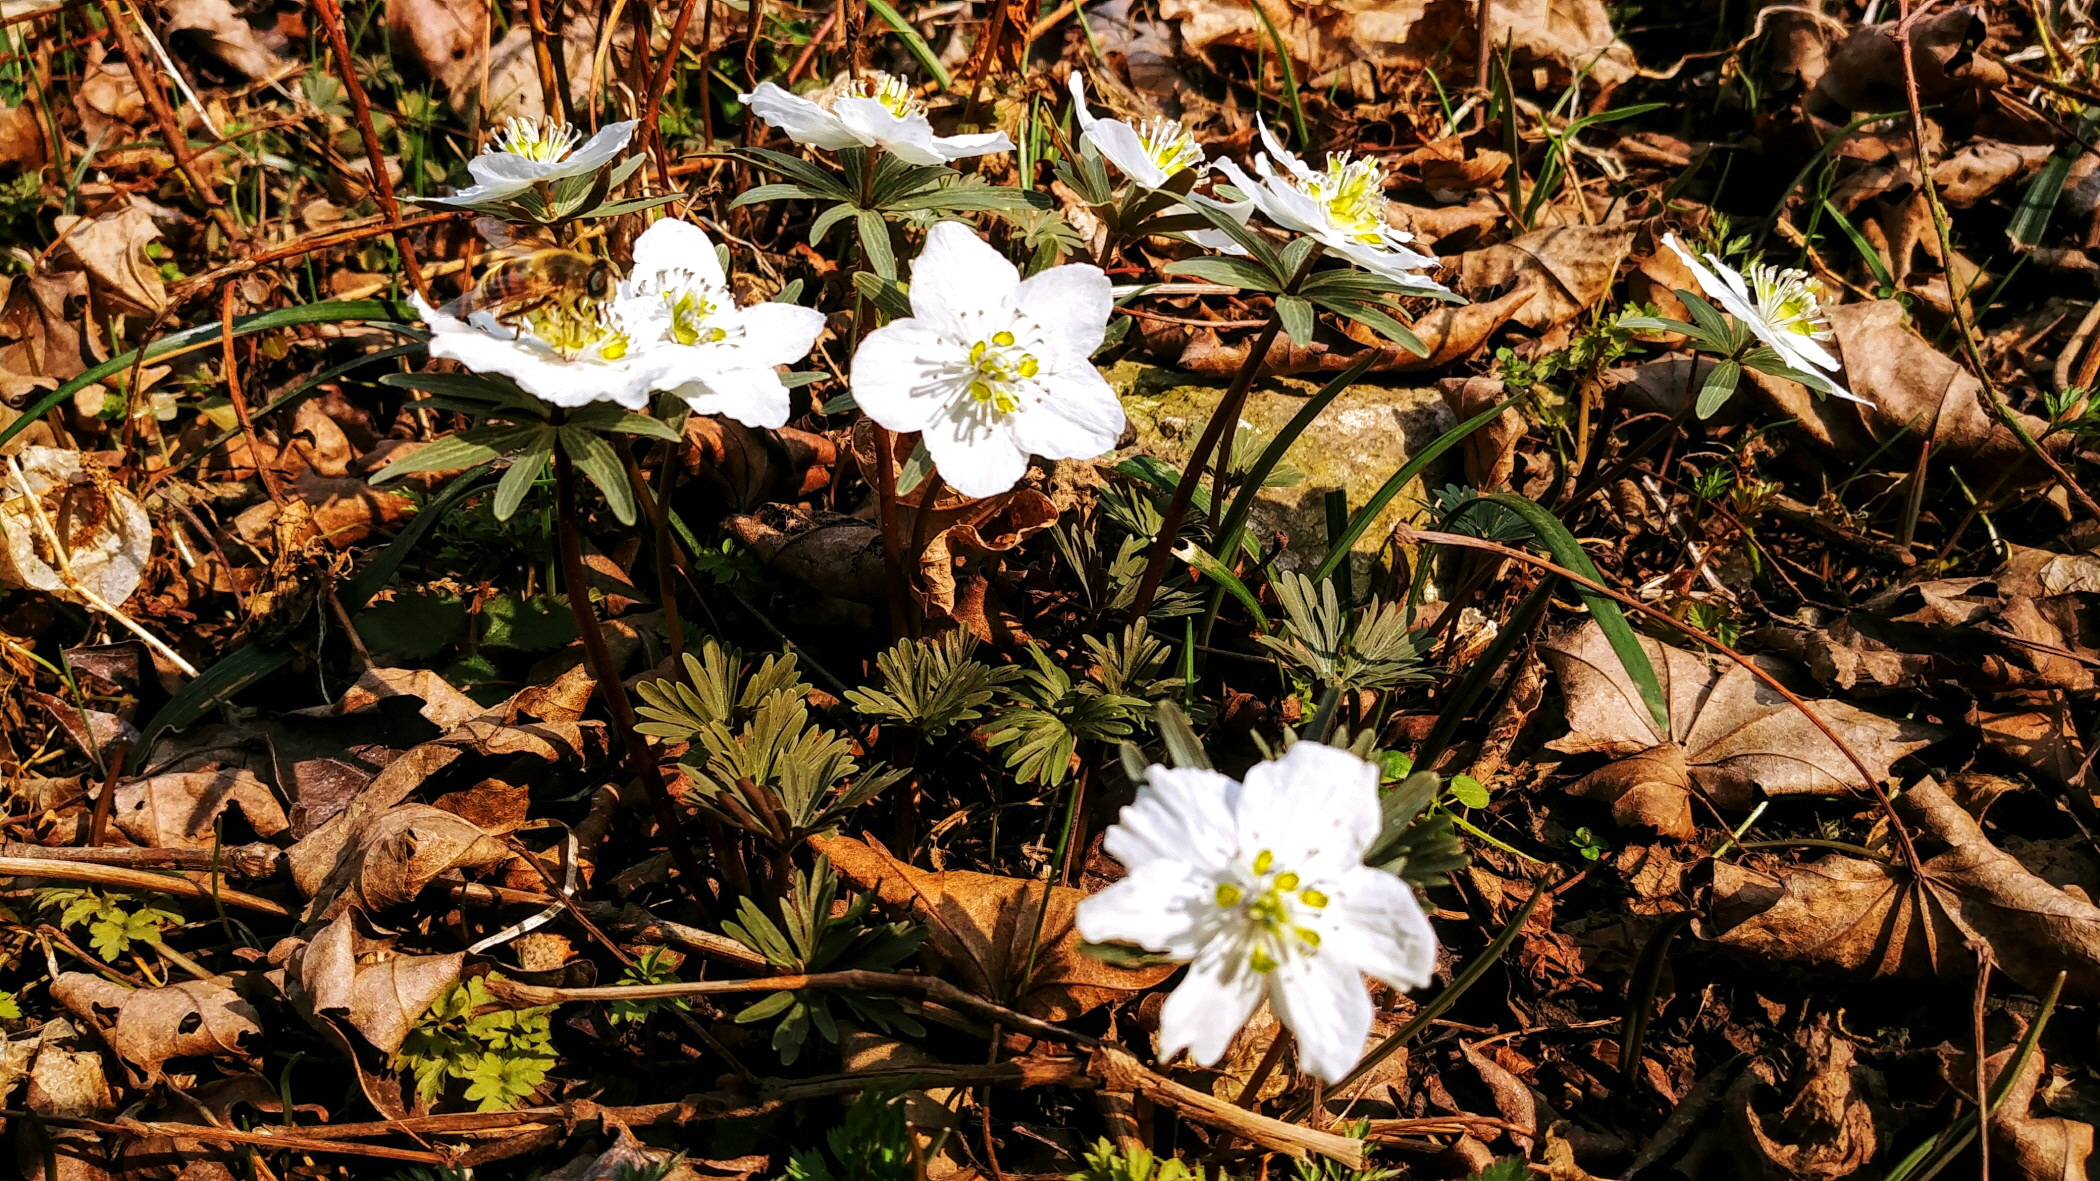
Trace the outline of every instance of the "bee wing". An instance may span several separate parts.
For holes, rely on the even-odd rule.
[[[520,256],[558,244],[553,236],[542,227],[522,228],[486,215],[475,218],[473,223],[477,231],[495,252],[511,256]]]

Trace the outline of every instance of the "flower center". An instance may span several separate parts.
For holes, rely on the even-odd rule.
[[[507,122],[506,129],[494,140],[493,149],[540,163],[553,163],[565,158],[581,138],[581,133],[567,124],[550,118],[534,121],[512,116]]]
[[[716,343],[726,338],[727,333],[723,328],[710,326],[706,323],[718,309],[716,305],[701,293],[689,289],[674,293],[668,292],[663,296],[671,317],[669,335],[676,343],[687,346],[704,343]]]
[[[979,340],[970,347],[969,356],[971,368],[967,391],[975,402],[989,405],[1001,414],[1014,412],[1020,405],[1017,388],[1020,383],[1035,378],[1039,371],[1039,362],[1034,355],[1018,348],[1015,333],[1002,329],[987,340]]]
[[[856,82],[849,93],[855,96],[873,99],[883,106],[892,116],[901,120],[924,112],[924,103],[916,96],[910,83],[905,79],[885,73],[877,72]]]
[[[1329,154],[1326,171],[1299,179],[1299,187],[1320,204],[1331,222],[1348,237],[1366,245],[1384,245],[1387,235],[1382,172],[1374,161],[1367,159],[1351,159],[1347,153]]]
[[[1322,939],[1318,931],[1300,921],[1306,913],[1323,910],[1331,901],[1322,891],[1304,884],[1298,872],[1278,871],[1273,851],[1263,849],[1251,863],[1255,879],[1251,887],[1235,882],[1220,882],[1214,890],[1214,902],[1220,909],[1238,911],[1256,931],[1248,963],[1255,972],[1266,974],[1279,966],[1283,957],[1296,949],[1310,956],[1318,950]]]
[[[1777,268],[1759,263],[1750,268],[1748,277],[1757,301],[1759,314],[1776,330],[1816,339],[1829,339],[1831,330],[1820,302],[1820,282],[1802,270]]]
[[[550,304],[525,317],[525,326],[533,335],[566,360],[574,360],[594,350],[598,360],[616,361],[625,356],[631,345],[630,336],[612,325],[597,305],[580,302],[572,305]]]
[[[1180,122],[1163,118],[1156,118],[1148,121],[1135,129],[1142,147],[1148,159],[1170,177],[1202,161],[1204,157],[1192,134]]]

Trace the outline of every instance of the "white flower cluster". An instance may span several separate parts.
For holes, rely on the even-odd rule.
[[[779,302],[738,307],[713,244],[699,226],[665,219],[648,228],[634,244],[634,270],[604,302],[552,308],[507,324],[485,310],[461,318],[416,299],[419,313],[431,329],[430,355],[455,360],[473,371],[508,375],[526,392],[555,406],[575,407],[606,400],[634,410],[645,409],[653,392],[672,391],[700,414],[723,414],[753,427],[779,427],[789,418],[790,396],[775,368],[806,356],[825,326],[817,310]]]

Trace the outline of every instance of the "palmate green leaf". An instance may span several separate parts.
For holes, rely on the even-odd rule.
[[[1720,409],[1736,390],[1740,381],[1742,366],[1733,359],[1724,359],[1714,365],[1702,386],[1695,405],[1695,416],[1702,420],[1709,418]]]
[[[531,444],[534,438],[547,433],[548,429],[536,424],[514,426],[504,425],[476,427],[436,440],[393,462],[371,478],[371,483],[379,484],[409,473],[463,469],[503,457]]]
[[[1338,298],[1325,298],[1312,301],[1323,308],[1362,324],[1415,355],[1426,357],[1429,353],[1428,346],[1410,329],[1395,318],[1384,308],[1370,302]]]
[[[1315,324],[1313,305],[1306,299],[1293,295],[1278,295],[1275,301],[1275,312],[1284,329],[1294,343],[1301,347],[1307,347],[1313,339]]]
[[[1163,268],[1163,274],[1193,277],[1198,280],[1236,287],[1240,289],[1274,293],[1282,289],[1283,281],[1256,262],[1244,259],[1217,257],[1204,257],[1176,261]]]
[[[514,458],[499,482],[492,506],[496,521],[508,521],[514,515],[524,498],[536,483],[550,460],[557,433],[557,428],[536,428],[523,451]]]
[[[855,194],[847,187],[845,178],[795,156],[764,148],[751,147],[732,150],[725,154],[741,159],[769,172],[788,177],[805,189],[810,199],[816,199],[851,202]]]
[[[889,226],[881,214],[871,210],[861,210],[856,214],[857,229],[864,256],[875,273],[885,279],[894,281],[897,277],[897,263],[890,236]]]
[[[605,403],[595,403],[570,411],[566,424],[570,427],[598,431],[643,435],[677,443],[682,437],[681,433],[662,420],[649,415],[632,412],[621,407]]]
[[[558,428],[560,445],[579,471],[598,488],[618,521],[624,525],[633,525],[637,519],[636,506],[626,472],[610,444],[593,432],[570,427]]]
[[[974,176],[948,185],[902,197],[887,203],[883,208],[892,212],[938,211],[942,212],[1017,211],[1032,209],[1047,210],[1056,208],[1052,198],[1044,193],[1005,186],[991,186]]]
[[[854,284],[857,292],[872,303],[886,318],[895,319],[908,317],[913,313],[906,286],[893,279],[888,279],[869,271],[859,271],[854,274]]]
[[[812,246],[819,244],[827,233],[840,222],[859,213],[859,209],[850,203],[840,202],[826,206],[813,220],[807,239]]]
[[[830,195],[814,192],[801,184],[776,182],[754,187],[736,196],[729,205],[732,209],[775,200],[790,199],[821,200]]]

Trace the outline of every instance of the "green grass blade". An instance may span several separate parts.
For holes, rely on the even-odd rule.
[[[48,392],[24,410],[20,418],[0,431],[0,447],[6,444],[50,410],[69,401],[77,391],[131,368],[136,363],[148,363],[175,354],[218,343],[222,326],[216,321],[164,336],[137,350],[123,353],[93,367]],[[286,327],[357,320],[405,322],[416,319],[412,306],[396,300],[344,300],[305,304],[234,319],[233,333],[236,338]]]
[[[1615,600],[1589,587],[1579,585],[1575,588],[1645,701],[1660,732],[1666,736],[1671,732],[1667,701],[1644,648]],[[1513,493],[1495,493],[1461,505],[1460,513],[1472,504],[1494,503],[1518,515],[1530,526],[1538,543],[1546,549],[1556,563],[1596,583],[1605,581],[1590,558],[1558,518],[1533,501]]]
[[[868,0],[869,7],[900,36],[907,49],[920,64],[939,84],[943,90],[953,90],[953,79],[933,50],[919,33],[885,0]]]
[[[1315,583],[1328,579],[1379,514],[1403,488],[1439,457],[1479,429],[1492,421],[1526,395],[1518,393],[1446,432],[1395,472],[1362,508],[1352,515],[1348,528],[1337,538],[1328,555],[1312,576]]]
[[[1298,85],[1290,57],[1277,28],[1259,0],[1249,0],[1273,48],[1284,76],[1285,93],[1292,115],[1300,152],[1310,151],[1312,143],[1302,106]]]

